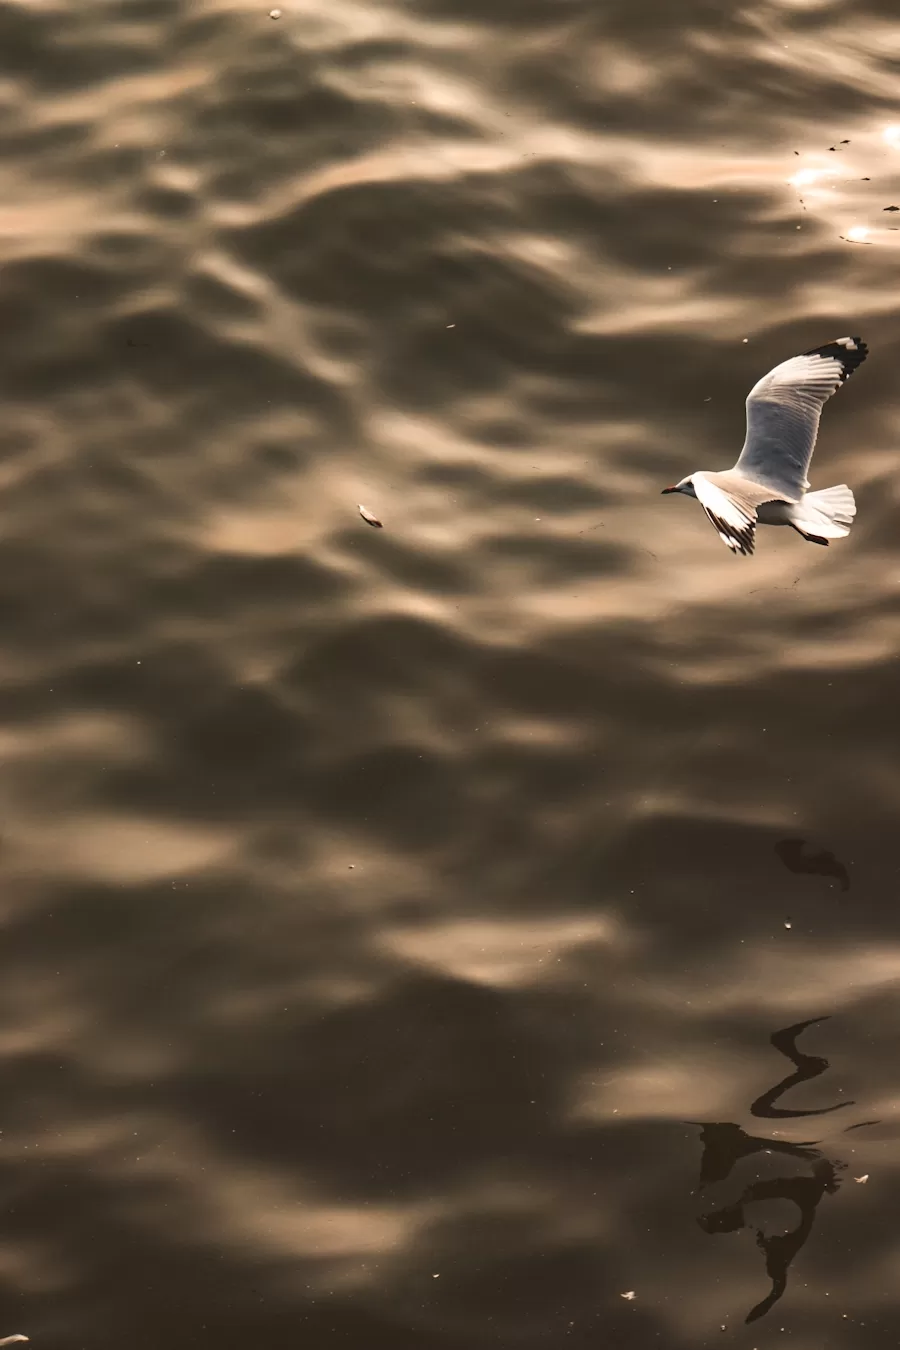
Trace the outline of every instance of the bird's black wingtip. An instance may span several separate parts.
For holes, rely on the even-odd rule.
[[[818,356],[840,362],[841,370],[840,379],[844,381],[867,359],[869,348],[860,335],[842,337],[804,353],[809,356]]]

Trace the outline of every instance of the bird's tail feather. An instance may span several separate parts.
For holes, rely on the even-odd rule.
[[[824,540],[844,537],[848,535],[856,513],[856,506],[853,492],[845,484],[806,494],[790,514],[790,522],[800,533]]]

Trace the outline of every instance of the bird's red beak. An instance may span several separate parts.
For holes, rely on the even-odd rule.
[[[661,495],[672,493],[678,491],[677,485],[672,485],[662,489]]]

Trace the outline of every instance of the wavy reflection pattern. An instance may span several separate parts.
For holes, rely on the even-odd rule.
[[[703,1214],[697,1221],[708,1234],[732,1233],[748,1226],[745,1206],[759,1202],[783,1199],[792,1202],[799,1212],[799,1222],[785,1233],[767,1232],[761,1227],[756,1229],[756,1242],[765,1259],[765,1269],[773,1284],[770,1294],[752,1308],[745,1320],[750,1324],[766,1314],[785,1293],[790,1264],[810,1235],[818,1204],[825,1194],[834,1194],[839,1187],[838,1173],[847,1165],[826,1159],[814,1145],[747,1135],[737,1124],[722,1122],[705,1124],[700,1132],[704,1148],[700,1168],[700,1191],[714,1182],[726,1181],[737,1163],[758,1153],[780,1159],[799,1159],[809,1166],[807,1175],[787,1175],[755,1180],[747,1184],[736,1202]],[[808,1027],[828,1019],[814,1018],[777,1031],[771,1036],[771,1044],[794,1063],[796,1071],[763,1094],[749,1107],[753,1116],[780,1119],[819,1116],[854,1105],[850,1100],[815,1109],[778,1108],[774,1104],[787,1090],[818,1077],[829,1068],[827,1059],[802,1053],[796,1045],[796,1037]]]

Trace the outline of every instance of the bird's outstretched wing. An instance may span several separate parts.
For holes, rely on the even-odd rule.
[[[798,501],[808,487],[807,473],[816,440],[822,407],[827,400],[867,358],[868,348],[860,337],[843,337],[805,353],[784,361],[757,382],[746,399],[747,431],[745,442],[734,470],[742,476],[773,491],[781,500]]]
[[[756,507],[754,503],[740,499],[714,482],[711,475],[696,473],[692,480],[697,499],[722,540],[732,551],[746,556],[753,553],[755,545],[755,531],[757,520]]]

